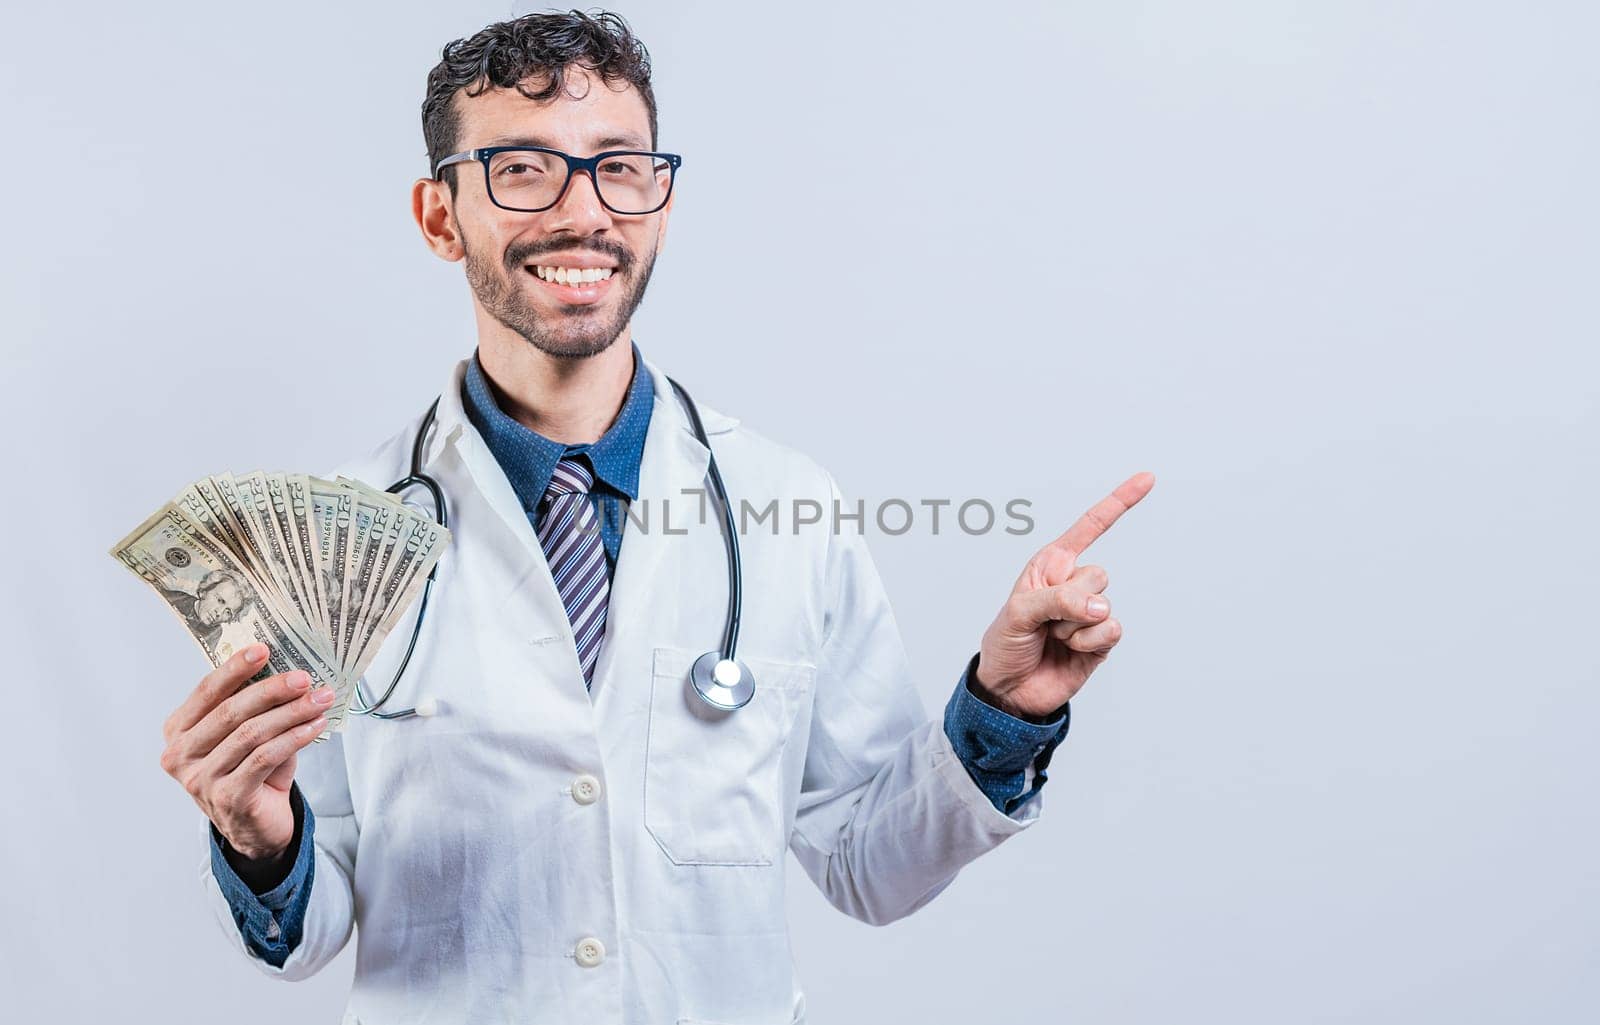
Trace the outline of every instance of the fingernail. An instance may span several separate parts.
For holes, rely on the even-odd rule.
[[[1109,610],[1109,604],[1105,600],[1098,598],[1090,598],[1088,601],[1088,611],[1094,615],[1105,615]]]
[[[319,688],[311,694],[311,698],[316,704],[323,705],[330,704],[333,700],[334,696],[334,692],[332,688],[324,686]]]
[[[310,682],[309,675],[303,671],[296,671],[291,673],[287,681],[289,688],[294,691],[299,691],[304,690],[308,687]]]
[[[325,717],[319,716],[318,718],[308,723],[302,725],[299,729],[303,736],[308,736],[318,731],[325,725],[326,721]]]
[[[255,644],[246,649],[245,656],[248,661],[253,663],[262,661],[267,657],[267,647],[263,644]]]

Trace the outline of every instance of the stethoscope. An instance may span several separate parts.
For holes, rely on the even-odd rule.
[[[708,705],[722,711],[734,711],[746,705],[753,697],[756,682],[749,668],[735,656],[741,613],[742,573],[734,519],[724,484],[695,403],[679,382],[668,376],[667,380],[685,403],[697,438],[710,454],[708,476],[723,515],[723,530],[727,554],[729,602],[727,621],[720,648],[700,655],[690,669],[690,681],[696,694]],[[425,582],[412,635],[392,680],[377,702],[368,703],[361,680],[357,680],[349,712],[387,720],[431,716],[437,712],[437,702],[431,698],[421,699],[415,707],[394,711],[381,710],[392,695],[415,650],[438,568],[436,563]],[[414,487],[425,487],[434,502],[436,522],[448,529],[447,503],[441,486],[421,468],[426,439],[435,421],[438,402],[437,397],[427,410],[414,438],[409,475],[389,486],[386,491],[394,495]]]

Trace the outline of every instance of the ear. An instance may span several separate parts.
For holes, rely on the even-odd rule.
[[[449,187],[444,181],[420,177],[414,184],[412,193],[413,215],[429,248],[442,259],[455,263],[464,257],[464,249],[458,234]]]

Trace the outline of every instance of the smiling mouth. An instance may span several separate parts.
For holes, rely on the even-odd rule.
[[[568,305],[594,305],[610,292],[615,276],[615,268],[569,268],[556,265],[525,265],[524,271],[540,282],[539,287],[548,290],[556,300]]]
[[[614,272],[614,268],[570,268],[557,265],[529,265],[533,273],[542,280],[554,283],[572,285],[587,284],[609,279]]]

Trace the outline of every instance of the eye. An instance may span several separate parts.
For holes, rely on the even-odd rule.
[[[547,170],[540,162],[522,157],[511,157],[493,166],[494,177],[502,182],[517,179],[531,179],[545,176]]]

